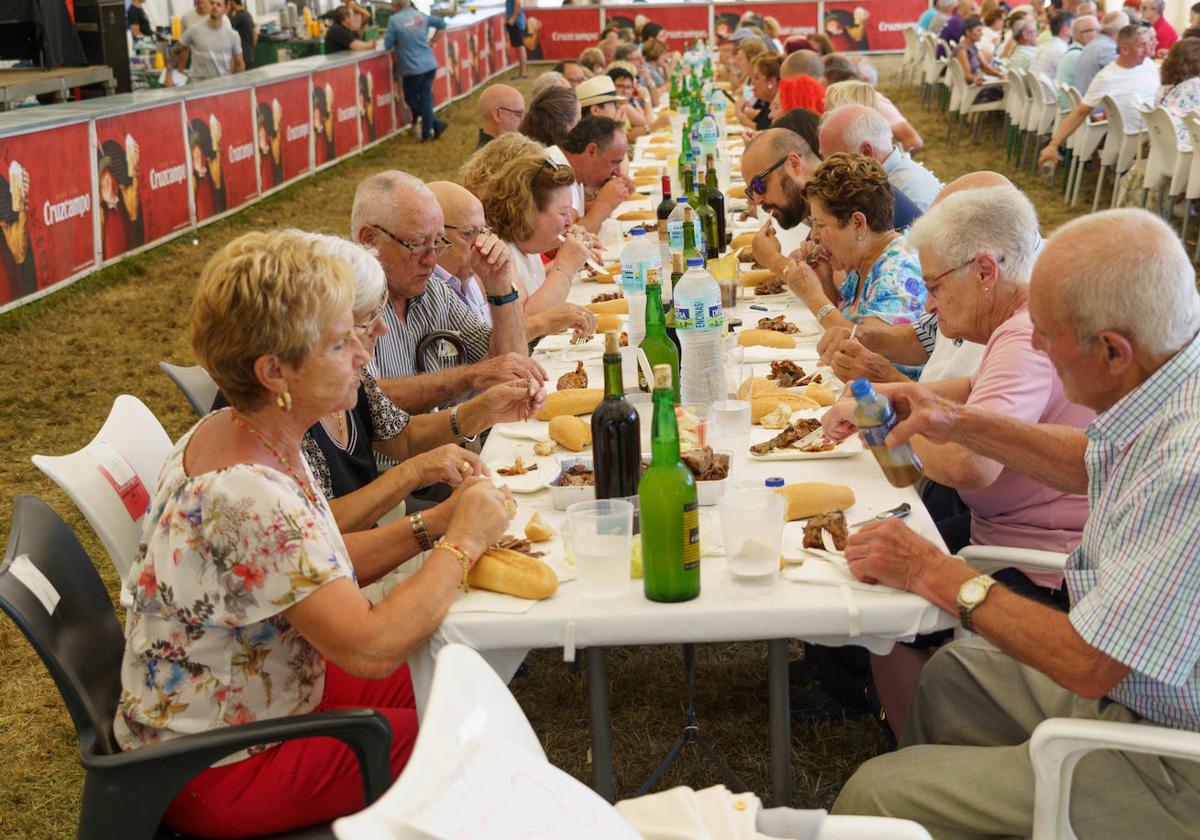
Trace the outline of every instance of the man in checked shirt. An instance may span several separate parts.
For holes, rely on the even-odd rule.
[[[912,383],[888,391],[902,420],[887,441],[895,445],[917,434],[988,457],[1053,487],[1088,495],[1091,508],[1080,545],[1065,566],[1071,611],[1062,613],[1011,593],[894,521],[865,529],[850,538],[845,555],[854,575],[912,591],[953,613],[978,636],[948,644],[924,667],[898,751],[872,759],[848,781],[834,812],[904,817],[921,822],[935,837],[1030,836],[1035,796],[1028,741],[1035,727],[1048,717],[1117,721],[1200,731],[1200,351],[1200,303],[1194,270],[1173,229],[1143,210],[1114,210],[1083,217],[1063,227],[1050,239],[1034,269],[1029,307],[1037,345],[1053,362],[1069,399],[1100,412],[1087,430],[1033,424],[945,402]],[[1070,817],[1079,837],[1195,837],[1200,821],[1200,762],[1101,749],[1082,758],[1074,775]]]

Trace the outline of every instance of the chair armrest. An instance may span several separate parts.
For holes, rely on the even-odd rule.
[[[81,761],[87,771],[79,833],[80,839],[120,836],[128,838],[153,837],[168,805],[188,781],[201,771],[233,753],[255,745],[313,737],[333,737],[353,750],[362,775],[366,805],[378,799],[392,783],[390,767],[391,726],[383,715],[371,709],[348,709],[274,718],[171,739],[132,750],[109,755],[97,755],[86,738],[81,744]]]
[[[1044,571],[1063,573],[1068,554],[1030,549],[999,546],[985,546],[971,545],[962,549],[957,556],[969,565],[982,573],[989,573],[1000,569],[1012,567],[1023,570]]]
[[[1033,831],[1033,840],[1049,840],[1074,837],[1069,824],[1070,788],[1075,766],[1084,755],[1097,749],[1112,749],[1200,761],[1200,733],[1181,731],[1165,727],[1107,721],[1051,718],[1036,726],[1030,741],[1030,756],[1035,775],[1035,801]]]

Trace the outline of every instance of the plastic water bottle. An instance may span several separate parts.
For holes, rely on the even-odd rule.
[[[920,460],[908,444],[892,447],[887,446],[884,440],[898,422],[891,401],[885,396],[877,394],[867,379],[856,379],[851,384],[851,391],[857,402],[854,417],[856,425],[878,462],[886,478],[893,486],[900,487],[910,486],[920,478],[922,467]]]
[[[686,195],[681,194],[676,201],[676,206],[672,211],[667,221],[668,239],[671,262],[669,270],[664,265],[664,274],[669,274],[673,278],[681,277],[685,268],[683,252],[684,248],[684,238],[685,208],[689,206],[689,200]]]
[[[674,301],[676,328],[682,350],[680,363],[681,401],[686,404],[710,405],[715,398],[723,398],[725,394],[714,394],[710,380],[715,370],[724,384],[721,347],[724,319],[719,285],[705,269],[703,259],[688,258],[686,271],[675,288]]]
[[[628,338],[630,347],[639,346],[645,336],[646,286],[648,282],[659,282],[662,269],[661,258],[657,242],[646,236],[642,227],[634,227],[631,232],[630,240],[621,251],[621,285],[628,304]]]
[[[708,111],[698,123],[698,130],[702,152],[699,158],[701,160],[710,155],[716,160],[719,155],[719,131],[717,123],[712,113]]]

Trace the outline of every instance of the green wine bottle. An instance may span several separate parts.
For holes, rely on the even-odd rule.
[[[691,471],[681,462],[678,430],[674,408],[674,388],[678,378],[667,364],[653,367],[654,377],[652,435],[652,462],[639,485],[639,508],[642,526],[641,539],[644,570],[644,593],[649,600],[664,602],[677,602],[693,599],[700,594],[700,541],[698,504],[696,483]]]
[[[723,251],[727,245],[726,236],[727,232],[726,228],[725,199],[719,188],[717,174],[712,154],[706,157],[707,169],[706,183],[707,187],[707,202],[712,209],[716,219],[719,250]]]
[[[651,366],[666,364],[673,373],[674,393],[675,402],[679,401],[678,381],[679,361],[679,350],[676,344],[669,338],[664,318],[664,306],[661,295],[662,285],[657,282],[647,282],[646,321],[646,333],[640,346]],[[647,393],[651,390],[640,363],[638,368],[639,388]]]
[[[703,234],[704,246],[704,256],[706,260],[716,259],[720,256],[723,245],[718,235],[716,215],[709,203],[706,173],[702,170],[697,172],[696,183],[697,203],[694,205]],[[707,159],[711,161],[711,155]]]

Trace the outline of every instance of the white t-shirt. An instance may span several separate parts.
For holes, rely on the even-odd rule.
[[[985,345],[967,341],[957,343],[939,332],[933,352],[924,366],[919,377],[919,382],[930,382],[971,376],[977,371],[985,350]]]
[[[1055,79],[1058,65],[1068,48],[1068,44],[1058,37],[1053,37],[1039,46],[1029,68],[1030,73],[1043,73],[1051,80]]]
[[[584,186],[576,176],[576,180],[572,187],[572,197],[573,205],[579,217],[583,216],[585,211],[584,200]],[[570,165],[566,157],[559,147],[555,145],[546,148],[547,159],[559,165]]]
[[[542,260],[540,254],[524,254],[515,243],[508,243],[513,264],[516,268],[521,282],[524,287],[526,298],[531,297],[544,283],[546,279],[545,265]]]
[[[180,42],[191,50],[190,76],[197,81],[230,75],[233,56],[242,53],[241,39],[232,29],[220,28],[214,29],[206,23],[200,23],[184,32]]]
[[[1144,127],[1144,121],[1138,107],[1139,103],[1153,104],[1160,81],[1159,67],[1150,59],[1146,60],[1136,68],[1126,68],[1114,61],[1100,70],[1092,80],[1082,98],[1082,102],[1093,108],[1102,107],[1104,97],[1109,95],[1116,103],[1120,111],[1126,134],[1140,132]]]
[[[877,106],[877,110],[887,121],[890,126],[894,126],[906,120],[898,109],[887,97],[880,93],[876,92]]]

